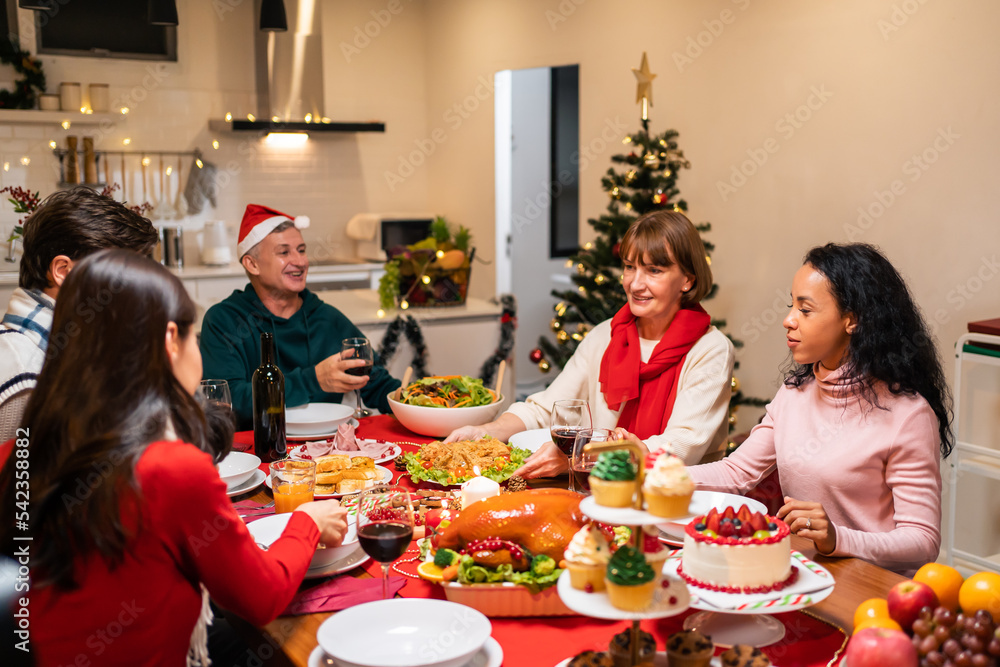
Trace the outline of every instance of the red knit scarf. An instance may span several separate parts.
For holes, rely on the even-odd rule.
[[[602,392],[610,409],[621,410],[617,424],[642,439],[663,433],[671,415],[676,396],[677,380],[687,354],[695,343],[707,332],[710,325],[710,317],[700,305],[683,306],[674,317],[665,333],[656,346],[648,362],[642,362],[639,335],[634,316],[626,303],[613,318],[611,340],[602,358],[599,377]]]

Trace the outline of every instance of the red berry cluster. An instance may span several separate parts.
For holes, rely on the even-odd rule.
[[[521,559],[524,555],[523,548],[513,542],[495,537],[489,537],[485,539],[468,543],[463,553],[468,552],[475,552],[481,550],[498,551],[506,549],[509,553],[511,558],[516,561]]]
[[[33,193],[20,187],[14,186],[8,186],[0,190],[0,193],[10,193],[10,200],[14,205],[14,212],[31,214],[41,202],[37,192]],[[18,220],[19,225],[23,223],[24,218]]]
[[[371,522],[385,522],[398,521],[407,522],[407,515],[404,509],[400,508],[380,507],[369,511],[367,515]],[[417,513],[414,513],[414,525],[418,526],[424,524],[424,518]]]
[[[955,612],[941,605],[933,609],[929,606],[921,609],[919,618],[913,622],[913,643],[919,654],[921,667],[995,667],[1000,657],[1000,631],[989,612],[982,609],[970,616]]]

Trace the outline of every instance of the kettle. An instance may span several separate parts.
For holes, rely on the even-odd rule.
[[[206,221],[203,229],[199,234],[203,236],[202,241],[202,264],[212,266],[227,266],[231,261],[231,253],[225,221]]]

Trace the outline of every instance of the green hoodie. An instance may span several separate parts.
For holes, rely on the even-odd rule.
[[[249,282],[243,291],[234,291],[231,296],[207,310],[202,325],[200,340],[204,378],[225,378],[230,386],[238,430],[248,430],[253,428],[251,376],[260,363],[260,334],[265,331],[274,333],[277,365],[285,376],[285,405],[290,407],[312,402],[341,402],[342,394],[325,392],[316,380],[315,365],[341,350],[342,340],[349,337],[364,337],[359,329],[334,307],[323,302],[307,289],[300,293],[303,303],[301,308],[289,318],[276,317],[265,308]],[[394,378],[379,364],[373,367],[369,382],[360,392],[365,405],[387,414],[391,412],[386,395],[399,387],[401,382]]]

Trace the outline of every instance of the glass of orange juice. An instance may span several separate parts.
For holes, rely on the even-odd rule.
[[[286,459],[270,463],[270,473],[276,513],[282,513],[291,512],[300,505],[313,500],[316,477],[316,465],[314,461],[308,460],[290,460]]]

